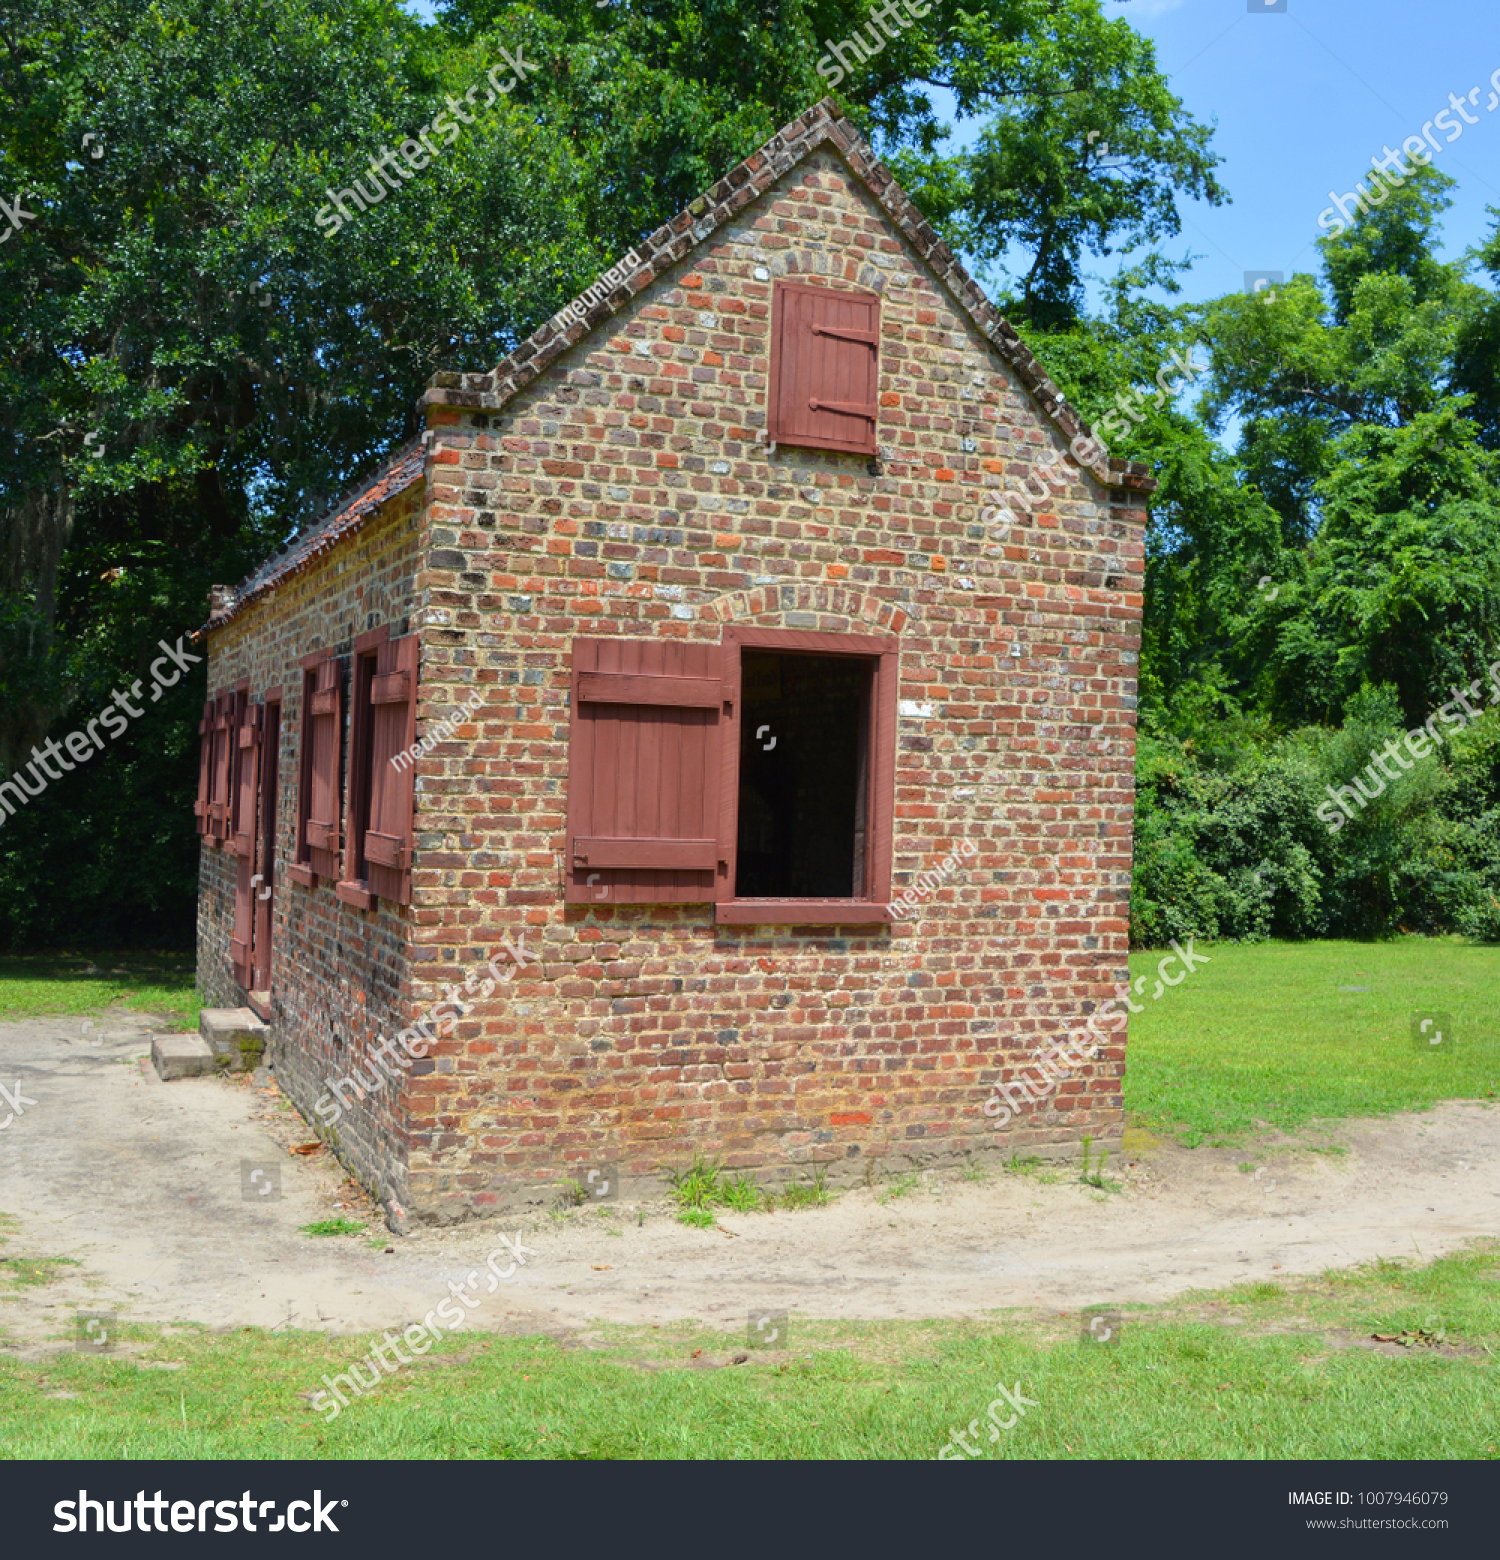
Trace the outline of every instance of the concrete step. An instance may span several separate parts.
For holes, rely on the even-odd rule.
[[[152,1062],[162,1081],[171,1081],[179,1078],[200,1076],[213,1072],[214,1053],[208,1044],[197,1034],[155,1035],[152,1044]]]
[[[200,1014],[199,1033],[213,1052],[213,1065],[217,1070],[234,1072],[253,1071],[262,1061],[270,1029],[250,1008],[245,1007],[228,1009],[203,1009]]]

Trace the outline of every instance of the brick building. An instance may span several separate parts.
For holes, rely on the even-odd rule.
[[[1125,980],[1145,469],[1110,459],[853,128],[826,101],[806,113],[638,247],[640,264],[575,318],[565,309],[489,373],[437,375],[423,400],[427,433],[238,588],[214,592],[198,814],[203,835],[198,968],[206,1000],[263,1013],[279,1082],[400,1220],[450,1220],[547,1197],[585,1165],[614,1164],[629,1187],[706,1152],[775,1182],[824,1163],[833,1181],[865,1176],[870,1162],[906,1165],[1119,1134],[1124,1035],[999,1131],[984,1102],[1041,1044],[1069,1033]],[[999,517],[994,503],[1049,460],[1047,502]]]

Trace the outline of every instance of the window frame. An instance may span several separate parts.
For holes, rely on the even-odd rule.
[[[895,825],[895,768],[900,644],[896,637],[785,629],[728,626],[723,633],[724,682],[729,713],[723,717],[720,848],[727,855],[728,871],[720,879],[714,917],[717,924],[883,924],[896,919],[890,907]],[[870,693],[866,808],[865,892],[861,897],[810,899],[738,899],[734,892],[737,870],[740,747],[743,710],[741,666],[744,649],[858,659],[873,663]]]
[[[319,873],[312,863],[308,829],[313,798],[315,749],[312,702],[323,663],[341,661],[330,646],[301,657],[298,663],[302,673],[301,703],[299,713],[299,744],[295,817],[294,858],[286,867],[288,879],[313,890],[318,886]],[[338,784],[338,769],[342,760],[342,666],[334,679],[335,705],[334,757],[335,769],[335,804],[338,809],[342,791]],[[341,816],[332,822],[336,842],[343,825]],[[335,842],[333,854],[337,855],[338,847]]]

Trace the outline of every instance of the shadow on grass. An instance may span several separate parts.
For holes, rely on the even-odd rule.
[[[182,1018],[189,1027],[196,1027],[200,1003],[195,988],[195,958],[192,950],[152,952],[133,950],[128,952],[56,953],[0,956],[0,1021],[55,1015],[87,1015],[118,1005],[128,1011],[158,1013]]]

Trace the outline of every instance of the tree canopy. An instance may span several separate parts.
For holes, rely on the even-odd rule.
[[[1199,924],[1246,934],[1385,926],[1414,911],[1391,862],[1422,863],[1421,917],[1480,930],[1497,878],[1486,831],[1498,795],[1479,736],[1443,759],[1442,784],[1411,792],[1368,838],[1352,826],[1334,846],[1310,809],[1368,732],[1422,720],[1453,684],[1482,674],[1500,640],[1495,459],[1500,457],[1500,225],[1468,265],[1436,256],[1451,180],[1427,167],[1345,232],[1320,240],[1321,266],[1265,296],[1179,303],[1183,261],[1164,257],[1185,200],[1224,201],[1211,135],[1172,94],[1149,41],[1094,0],[609,0],[451,0],[429,24],[376,0],[0,0],[0,194],[18,196],[0,248],[0,775],[79,707],[105,698],[202,618],[209,581],[234,579],[321,513],[331,495],[416,431],[415,400],[435,370],[487,368],[630,248],[813,102],[831,92],[1089,419],[1102,421],[1176,353],[1212,366],[1193,393],[1120,419],[1112,452],[1149,463],[1160,481],[1147,539],[1138,936]],[[0,940],[181,934],[193,914],[195,839],[188,819],[201,675],[177,688],[98,765],[38,799],[24,832],[0,830]],[[1121,256],[1097,315],[1083,308],[1085,266]],[[419,173],[392,157],[403,142],[431,153]],[[371,162],[400,171],[400,187],[383,191]]]

